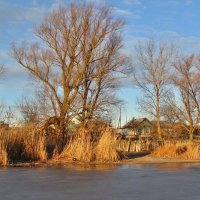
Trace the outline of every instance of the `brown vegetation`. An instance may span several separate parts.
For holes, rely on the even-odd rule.
[[[103,131],[101,136],[96,147],[96,160],[99,161],[117,161],[121,159],[119,152],[116,151],[116,141],[117,139],[115,134],[112,129],[108,127]]]
[[[7,165],[8,163],[8,158],[7,149],[6,151],[7,147],[7,141],[4,134],[3,130],[0,130],[0,165]]]
[[[120,30],[124,24],[123,20],[114,18],[109,7],[98,7],[88,4],[72,4],[68,6],[62,6],[58,9],[53,11],[35,30],[35,34],[41,41],[41,45],[37,43],[32,43],[29,45],[23,43],[20,48],[13,44],[11,52],[12,57],[35,78],[43,89],[43,94],[49,101],[49,110],[54,111],[46,125],[51,125],[52,117],[57,120],[53,121],[59,136],[63,140],[62,144],[58,145],[58,151],[61,152],[65,144],[64,142],[68,136],[67,126],[72,117],[76,117],[85,126],[88,120],[90,120],[95,116],[107,111],[111,105],[117,103],[113,95],[115,89],[119,84],[119,77],[118,73],[126,64],[127,58],[120,53],[122,45],[122,39],[120,35]]]
[[[114,162],[118,161],[122,158],[120,154],[117,150],[116,139],[117,141],[116,135],[114,131],[111,127],[102,127],[101,131],[95,132],[90,129],[79,128],[74,135],[71,136],[66,146],[61,154],[58,154],[55,143],[53,145],[54,153],[53,158],[63,161],[78,161],[89,162],[93,161],[102,162]],[[42,162],[47,161],[49,153],[47,147],[49,143],[47,136],[39,129],[31,126],[20,128],[0,129],[0,165],[6,165],[14,163],[23,162],[33,162],[37,161]]]
[[[196,142],[186,141],[182,142],[181,141],[177,142],[173,142],[175,143],[169,142],[167,143],[163,146],[157,148],[153,151],[151,155],[154,157],[161,158],[172,158],[189,159],[200,159],[200,144]]]
[[[108,127],[104,129],[97,135],[92,135],[95,134],[85,129],[79,129],[77,133],[72,139],[66,147],[62,153],[59,158],[62,159],[64,158],[68,160],[81,161],[87,161],[108,162],[114,162],[120,160],[120,156],[119,152],[117,152],[116,140],[116,136],[112,129],[112,128]]]
[[[11,129],[7,130],[3,129],[0,130],[0,164],[5,165],[16,162],[21,161],[21,162],[28,161],[46,161],[47,159],[45,136],[39,131],[36,128],[32,127],[24,127],[26,128]]]

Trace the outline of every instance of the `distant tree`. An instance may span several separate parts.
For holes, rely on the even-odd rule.
[[[142,92],[143,97],[138,101],[140,109],[147,114],[156,119],[157,127],[157,134],[158,140],[162,138],[160,121],[161,119],[161,108],[163,103],[166,96],[169,91],[170,75],[170,67],[173,61],[174,53],[174,49],[173,45],[170,45],[166,43],[162,42],[157,43],[157,42],[150,40],[146,42],[139,44],[136,49],[136,57],[137,61],[134,67],[133,75],[134,77],[134,83]]]
[[[12,124],[13,120],[14,122],[15,114],[14,110],[11,106],[7,106],[9,107],[6,107],[4,116],[6,123],[11,124]]]
[[[23,97],[22,101],[16,106],[18,107],[21,114],[23,123],[26,125],[31,125],[29,124],[34,125],[34,124],[36,125],[40,123],[40,118],[39,113],[38,106],[35,100],[29,98],[29,100],[27,97]]]
[[[4,113],[5,115],[5,109],[6,107],[4,103],[2,102],[0,102],[0,121],[4,121],[5,120],[4,116],[5,118]]]
[[[5,119],[4,120],[5,115],[4,117],[6,106],[3,102],[0,102],[0,121],[4,121]],[[0,65],[0,78],[5,72],[5,67],[2,65]]]
[[[168,99],[168,103],[171,108],[171,113],[173,117],[176,117],[177,121],[181,122],[184,127],[188,132],[189,136],[192,141],[193,137],[193,133],[195,129],[195,126],[199,123],[200,111],[199,103],[200,101],[200,92],[199,77],[199,73],[197,67],[197,65],[195,65],[195,57],[196,56],[192,55],[191,56],[187,56],[182,58],[173,64],[174,71],[173,72],[172,80],[174,85],[176,89],[176,95],[175,94],[173,98],[171,95]],[[179,96],[178,97],[177,101],[175,97],[175,96]]]
[[[39,27],[35,28],[35,34],[42,40],[42,46],[35,42],[29,45],[23,44],[20,48],[13,44],[11,52],[13,57],[19,64],[30,72],[44,87],[50,99],[51,107],[54,111],[54,116],[50,118],[46,125],[54,124],[63,142],[66,137],[66,128],[68,123],[73,116],[72,108],[77,100],[78,95],[87,94],[87,109],[90,108],[96,107],[96,103],[92,104],[88,104],[90,97],[88,99],[87,88],[91,93],[91,87],[87,87],[92,77],[94,80],[96,89],[92,89],[95,95],[91,95],[95,98],[101,99],[102,93],[98,92],[99,88],[98,87],[104,88],[106,83],[101,84],[101,83],[105,76],[93,78],[97,72],[100,74],[105,74],[106,69],[114,70],[115,66],[120,66],[121,64],[116,62],[122,62],[120,55],[121,40],[119,34],[119,30],[123,27],[124,22],[113,17],[109,8],[105,7],[98,7],[88,4],[80,5],[76,4],[72,4],[66,7],[62,6],[57,10],[53,11],[44,21]],[[95,69],[93,75],[88,76],[93,69]],[[85,114],[85,105],[82,109]],[[108,75],[105,79],[109,80]]]

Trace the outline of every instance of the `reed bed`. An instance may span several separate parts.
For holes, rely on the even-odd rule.
[[[180,142],[172,143],[167,142],[164,146],[156,148],[152,153],[151,155],[154,157],[161,158],[169,158],[186,159],[200,159],[200,147],[199,143],[188,141],[182,142],[178,141]]]
[[[62,153],[53,157],[60,159],[87,162],[95,161],[100,163],[101,162],[116,162],[123,158],[117,150],[117,140],[116,135],[111,127],[103,127],[100,131],[94,132],[90,129],[85,129],[81,128],[77,130],[76,134],[72,135],[69,138],[68,142]],[[31,126],[26,127],[18,128],[0,129],[0,165],[7,165],[13,163],[22,162],[47,161],[47,141],[45,135],[39,128]],[[54,146],[54,150],[56,149]]]
[[[87,130],[82,128],[78,130],[76,135],[75,136],[71,138],[66,147],[63,151],[59,157],[60,158],[66,158],[72,160],[90,161],[94,160],[93,156],[93,144],[94,146],[92,139],[91,134],[88,133],[88,131],[85,131]]]
[[[121,159],[121,157],[118,151],[116,150],[117,146],[117,139],[114,133],[111,128],[107,127],[103,132],[96,147],[95,154],[96,152],[96,160],[99,161],[111,161],[115,162]]]
[[[2,130],[0,130],[0,165],[6,166],[8,163],[8,159],[7,148],[8,144],[7,139],[4,134],[4,131]]]
[[[0,165],[7,165],[7,164],[20,161],[20,162],[27,161],[46,161],[47,157],[45,140],[45,135],[40,132],[37,128],[33,127],[27,127],[23,128],[15,128],[6,130],[1,128],[0,133]]]
[[[28,128],[24,130],[23,136],[25,136],[24,139],[25,152],[26,156],[30,158],[31,160],[35,160],[46,161],[47,159],[46,144],[46,140],[45,136],[39,129],[32,127],[28,127]]]
[[[63,152],[62,153],[59,157],[59,159],[73,160],[76,161],[82,161],[89,162],[87,161],[108,162],[114,162],[118,161],[121,157],[120,158],[119,154],[116,149],[116,137],[111,128],[107,127],[107,128],[103,129],[99,134],[94,136],[94,135],[95,134],[88,130],[84,129],[79,129],[76,134],[67,145]]]

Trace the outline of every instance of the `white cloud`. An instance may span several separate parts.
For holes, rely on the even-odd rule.
[[[168,5],[177,7],[175,6],[183,6],[192,4],[192,0],[168,0],[164,1],[158,0],[153,0],[155,1],[150,1],[150,3],[154,6],[158,7]]]
[[[132,12],[130,10],[126,9],[122,9],[118,7],[113,7],[113,12],[114,10],[115,14],[124,16],[125,14],[125,16],[128,15],[132,15]]]
[[[102,5],[106,4],[105,0],[86,0],[87,3],[93,3]]]
[[[1,62],[3,60],[5,60],[9,58],[8,52],[5,50],[0,50],[0,58]]]
[[[139,44],[137,43],[141,43],[145,42],[150,39],[154,39],[156,41],[169,41],[175,44],[175,46],[181,54],[187,55],[185,54],[192,54],[194,53],[199,54],[200,52],[200,37],[188,36],[183,36],[173,31],[168,31],[170,30],[166,31],[161,31],[154,35],[154,37],[147,36],[141,37],[143,36],[131,36],[127,39],[126,39],[124,48],[123,48],[122,52],[129,56],[134,60],[134,56],[135,52],[134,53],[135,47]]]
[[[188,36],[181,36],[176,40],[175,41],[175,42],[180,49],[184,54],[200,53],[200,37]]]
[[[30,21],[34,21],[40,19],[46,12],[45,8],[39,7],[33,7],[27,8],[20,5],[10,4],[3,1],[1,1],[0,4],[0,21],[2,24],[13,23],[17,23],[26,20]]]
[[[139,0],[124,0],[125,3],[132,5],[142,5],[141,1]]]
[[[122,9],[118,7],[113,7],[113,11],[115,14],[123,17],[128,17],[126,16],[131,17],[134,19],[140,19],[140,15],[136,14],[130,10],[128,9]]]
[[[177,32],[170,30],[162,30],[164,31],[160,31],[156,33],[157,36],[162,39],[162,38],[164,39],[167,38],[165,39],[174,38],[172,39],[179,37],[179,34]]]

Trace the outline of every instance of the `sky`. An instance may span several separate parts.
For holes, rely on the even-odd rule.
[[[113,8],[114,15],[124,18],[126,22],[126,25],[123,30],[123,36],[124,44],[123,51],[132,58],[134,58],[134,46],[140,41],[144,41],[148,39],[170,41],[174,42],[181,51],[187,54],[190,53],[199,53],[200,49],[200,0],[76,0],[77,3],[82,2],[91,2],[103,5],[107,5]],[[7,72],[0,80],[0,101],[2,101],[9,105],[15,105],[22,97],[31,95],[34,91],[27,72],[12,59],[9,54],[10,47],[13,42],[19,42],[25,39],[29,42],[33,41],[36,39],[32,32],[32,26],[40,23],[44,17],[51,11],[57,8],[61,3],[67,4],[71,2],[68,0],[28,0],[0,0],[0,63],[7,67]],[[122,122],[124,123],[126,119],[130,119],[133,117],[145,117],[137,110],[137,98],[141,96],[140,91],[132,86],[129,80],[124,80],[124,87],[118,91],[118,95],[125,103],[122,110]]]

